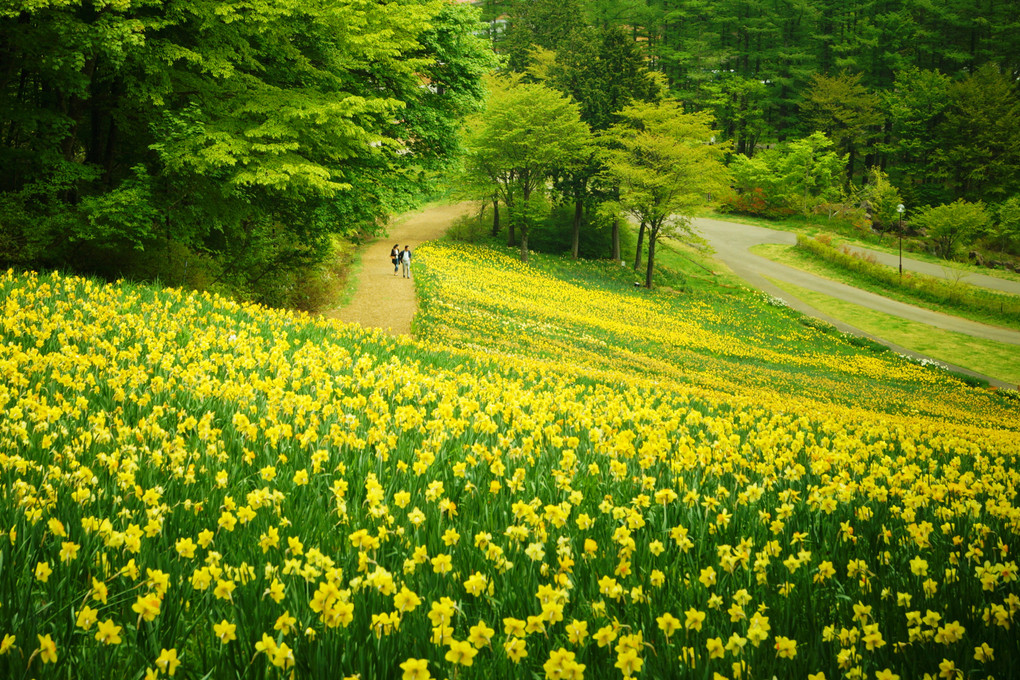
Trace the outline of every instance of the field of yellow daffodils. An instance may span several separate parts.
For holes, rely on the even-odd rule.
[[[729,678],[1007,678],[1020,661],[1020,588],[1017,584],[1020,423],[1014,402],[895,357],[862,352],[763,303],[618,289],[596,266],[521,264],[498,252],[436,244],[419,249],[420,341],[403,340],[307,316],[234,303],[219,297],[44,274],[0,274],[0,678]]]

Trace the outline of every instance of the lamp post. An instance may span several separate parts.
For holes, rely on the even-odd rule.
[[[896,211],[897,210],[899,217],[899,276],[900,284],[902,284],[902,244],[903,230],[902,219],[905,207],[902,203],[897,205]]]

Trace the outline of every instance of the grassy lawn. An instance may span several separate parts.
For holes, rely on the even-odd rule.
[[[889,341],[945,362],[951,363],[1014,384],[1020,383],[1020,363],[1017,359],[1020,348],[1014,345],[985,340],[958,333],[938,329],[925,324],[910,321],[875,311],[797,286],[773,279],[774,284],[791,294],[833,317]]]
[[[768,259],[820,276],[837,281],[905,303],[982,323],[1020,330],[1020,320],[1014,317],[994,315],[962,307],[952,307],[939,305],[904,291],[882,287],[864,278],[819,260],[793,246],[774,244],[768,244],[752,247],[752,252]]]

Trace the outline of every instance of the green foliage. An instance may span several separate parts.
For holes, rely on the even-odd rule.
[[[520,73],[526,72],[532,61],[532,54],[535,47],[555,51],[577,30],[584,25],[583,4],[580,0],[511,0],[508,4],[506,15],[507,28],[499,43],[500,49],[506,56],[507,64],[510,70]]]
[[[426,84],[401,112],[399,134],[410,153],[414,165],[430,170],[444,170],[451,160],[460,153],[460,132],[464,117],[479,110],[484,98],[484,77],[496,67],[497,61],[488,43],[480,37],[482,27],[478,9],[467,3],[444,2],[436,16],[419,39],[418,55],[427,60],[420,70],[420,77]]]
[[[778,146],[750,157],[738,155],[733,158],[730,166],[738,191],[751,192],[760,188],[764,197],[764,205],[758,215],[780,214],[783,208],[790,208],[806,214],[817,204],[836,200],[840,195],[839,178],[847,158],[832,150],[833,144],[824,133],[816,132],[806,138]],[[747,206],[748,210],[756,209],[757,202]]]
[[[731,213],[770,218],[779,218],[792,214],[792,210],[786,206],[784,201],[766,195],[764,190],[760,187],[756,187],[737,193],[733,193],[723,198],[719,207],[719,211],[727,214]]]
[[[680,102],[666,100],[656,103],[635,103],[621,111],[622,122],[610,128],[605,135],[603,156],[608,177],[619,186],[619,207],[646,226],[649,233],[649,252],[645,286],[652,286],[655,245],[660,233],[676,237],[691,236],[690,219],[695,209],[705,203],[708,195],[721,193],[728,187],[730,176],[722,161],[730,145],[714,143],[716,133],[709,113],[683,113]]]
[[[901,290],[918,300],[977,312],[993,319],[1002,318],[1015,320],[1020,317],[1020,300],[1015,296],[997,293],[956,281],[938,278],[912,272],[904,272],[902,277],[896,268],[884,266],[851,250],[835,248],[827,239],[814,239],[798,234],[797,248],[814,256],[823,261],[836,266],[884,289]]]
[[[825,132],[837,150],[846,154],[846,173],[848,180],[853,177],[855,165],[867,151],[880,132],[883,121],[879,97],[869,91],[861,84],[859,75],[851,75],[845,72],[833,77],[815,74],[801,106],[813,130]]]
[[[887,166],[892,181],[902,190],[905,202],[912,206],[944,203],[949,195],[941,181],[942,170],[939,161],[942,144],[940,134],[949,100],[950,78],[939,72],[911,67],[897,73],[892,89],[883,93],[883,106],[891,133],[891,140],[878,146],[892,161]]]
[[[721,126],[722,138],[733,140],[736,152],[740,154],[753,155],[760,141],[766,138],[770,131],[766,113],[768,86],[760,80],[732,73],[723,74],[702,86],[708,97],[709,104]]]
[[[887,230],[897,227],[900,219],[900,214],[897,208],[903,203],[898,190],[890,181],[887,174],[877,167],[870,167],[867,173],[867,183],[860,192],[861,203],[865,205],[875,227],[883,230]]]
[[[1009,3],[952,0],[934,5],[913,0],[826,0],[771,3],[760,0],[674,1],[604,0],[562,3],[549,0],[484,1],[488,18],[504,17],[510,27],[505,33],[493,32],[496,48],[506,54],[511,71],[526,72],[532,63],[534,45],[555,54],[557,63],[579,65],[569,84],[556,83],[581,101],[584,118],[598,129],[597,116],[612,109],[589,109],[581,92],[590,87],[611,99],[611,86],[628,80],[629,72],[622,68],[593,73],[599,61],[596,35],[614,29],[641,53],[645,64],[661,76],[670,94],[685,102],[686,111],[711,110],[716,116],[721,139],[733,141],[736,151],[752,157],[766,145],[823,131],[847,157],[845,186],[863,180],[867,167],[882,166],[910,206],[933,205],[960,197],[993,201],[1017,192],[1007,188],[1017,173],[987,172],[982,179],[992,193],[975,193],[957,177],[959,167],[968,171],[986,166],[988,146],[972,143],[974,137],[942,125],[950,102],[948,84],[974,77],[987,64],[997,64],[1005,75],[1020,73],[1020,18]],[[984,101],[974,97],[975,125],[985,128],[981,136],[992,137],[1018,117],[1001,115],[1002,104],[994,97]],[[956,161],[938,151],[958,147],[960,156]],[[610,87],[600,85],[608,76]]]
[[[118,186],[105,193],[91,195],[83,198],[79,208],[86,221],[83,229],[76,235],[78,239],[106,244],[112,247],[122,244],[140,250],[153,241],[158,227],[159,214],[152,194],[151,179],[144,165],[137,165],[133,170],[136,176],[127,178]]]
[[[534,226],[530,242],[533,250],[557,255],[571,252],[571,243],[574,212],[573,205],[557,205],[548,212],[547,218]],[[584,215],[579,235],[578,256],[583,258],[594,259],[605,257],[610,251],[611,241],[612,217],[600,211],[586,211]]]
[[[479,243],[488,242],[493,238],[491,234],[491,226],[492,218],[487,215],[487,211],[483,209],[476,213],[463,215],[455,220],[446,232],[446,238],[465,243]]]
[[[637,46],[620,28],[586,28],[573,31],[556,54],[556,59],[550,70],[550,83],[571,96],[579,104],[582,118],[595,131],[605,130],[618,121],[619,112],[633,101],[653,101],[660,96],[660,89]]]
[[[633,101],[650,101],[660,97],[660,83],[646,66],[644,58],[636,44],[619,27],[578,26],[561,43],[557,52],[537,50],[533,52],[534,62],[528,72],[533,77],[542,77],[545,83],[569,95],[579,104],[581,117],[594,131],[602,131],[618,121],[619,110]],[[572,230],[564,236],[574,258],[580,255],[582,238],[581,229],[587,223],[586,214],[599,210],[600,204],[615,199],[613,188],[598,182],[598,176],[604,169],[597,155],[592,152],[584,162],[566,165],[554,171],[554,187],[561,202],[573,204]],[[611,244],[602,255],[610,254],[614,249]]]
[[[999,205],[997,212],[998,219],[988,228],[987,234],[1000,251],[1004,253],[1016,250],[1020,244],[1020,195],[1009,198]]]
[[[949,104],[942,130],[944,171],[949,182],[963,198],[972,201],[998,201],[1020,192],[1020,111],[1020,92],[1014,74],[1002,72],[997,65],[987,64],[966,78],[953,84],[949,90]]]
[[[110,259],[132,260],[130,251],[169,239],[214,258],[243,291],[265,290],[269,279],[289,277],[288,267],[305,268],[331,234],[353,235],[378,231],[389,212],[403,208],[429,188],[431,177],[459,151],[460,120],[481,100],[481,76],[495,64],[487,43],[476,35],[478,11],[470,6],[442,1],[377,3],[295,1],[211,4],[188,0],[171,5],[146,0],[80,7],[72,3],[41,3],[19,0],[0,14],[0,217],[0,258],[7,262],[90,268],[79,253],[104,251]],[[251,293],[267,301],[285,297]],[[262,256],[244,250],[267,247]]]
[[[573,211],[573,207],[568,205],[549,205],[548,201],[535,198],[532,202],[534,212],[529,235],[529,253],[537,252],[560,255],[570,251]],[[594,211],[585,213],[580,234],[579,257],[593,259],[604,257],[609,247],[611,236],[612,216],[604,213]],[[484,244],[494,246],[499,245],[497,239],[491,235],[491,204],[482,204],[484,208],[457,219],[446,232],[446,236],[452,240],[464,243]]]
[[[86,228],[81,214],[69,212],[64,198],[73,195],[75,186],[93,181],[97,175],[95,168],[60,160],[55,162],[15,189],[0,193],[0,263],[10,263],[31,267],[56,257],[66,257],[73,246],[64,235],[80,233]]]
[[[926,237],[938,255],[945,258],[952,258],[961,244],[969,242],[989,228],[991,218],[982,202],[972,203],[960,199],[951,204],[924,208],[911,218],[911,226],[925,231]]]
[[[532,224],[546,212],[533,198],[544,198],[548,181],[553,172],[582,164],[590,156],[591,134],[589,128],[580,118],[578,106],[556,90],[541,84],[523,83],[519,78],[493,79],[491,92],[486,110],[472,120],[465,143],[467,148],[466,169],[468,181],[485,195],[496,194],[508,209],[511,228],[519,228],[521,232],[521,259],[527,261],[529,231]]]

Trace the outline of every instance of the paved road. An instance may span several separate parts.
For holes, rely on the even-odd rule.
[[[750,252],[752,246],[771,243],[793,245],[796,241],[795,235],[789,232],[708,219],[696,219],[694,225],[716,251],[716,257],[727,265],[740,277],[756,288],[785,301],[792,307],[804,313],[827,321],[843,331],[872,338],[881,342],[899,353],[921,358],[930,358],[841,322],[790,295],[767,279],[786,282],[856,304],[902,318],[928,324],[935,327],[1010,344],[1020,345],[1020,332],[986,325],[905,304],[774,262]],[[980,375],[962,367],[949,366],[954,370],[973,375]],[[1002,387],[1007,384],[987,376],[980,376]],[[903,266],[924,264],[905,258]]]
[[[972,285],[1016,295],[1020,295],[1020,282],[1000,278],[978,273],[964,272],[960,270],[954,270],[944,265],[915,260],[905,257],[903,261],[903,270],[921,273],[932,277],[956,280],[959,274],[959,280]],[[864,254],[873,256],[881,264],[895,268],[899,267],[899,259],[898,254],[892,254],[862,247],[854,246],[851,250]]]

